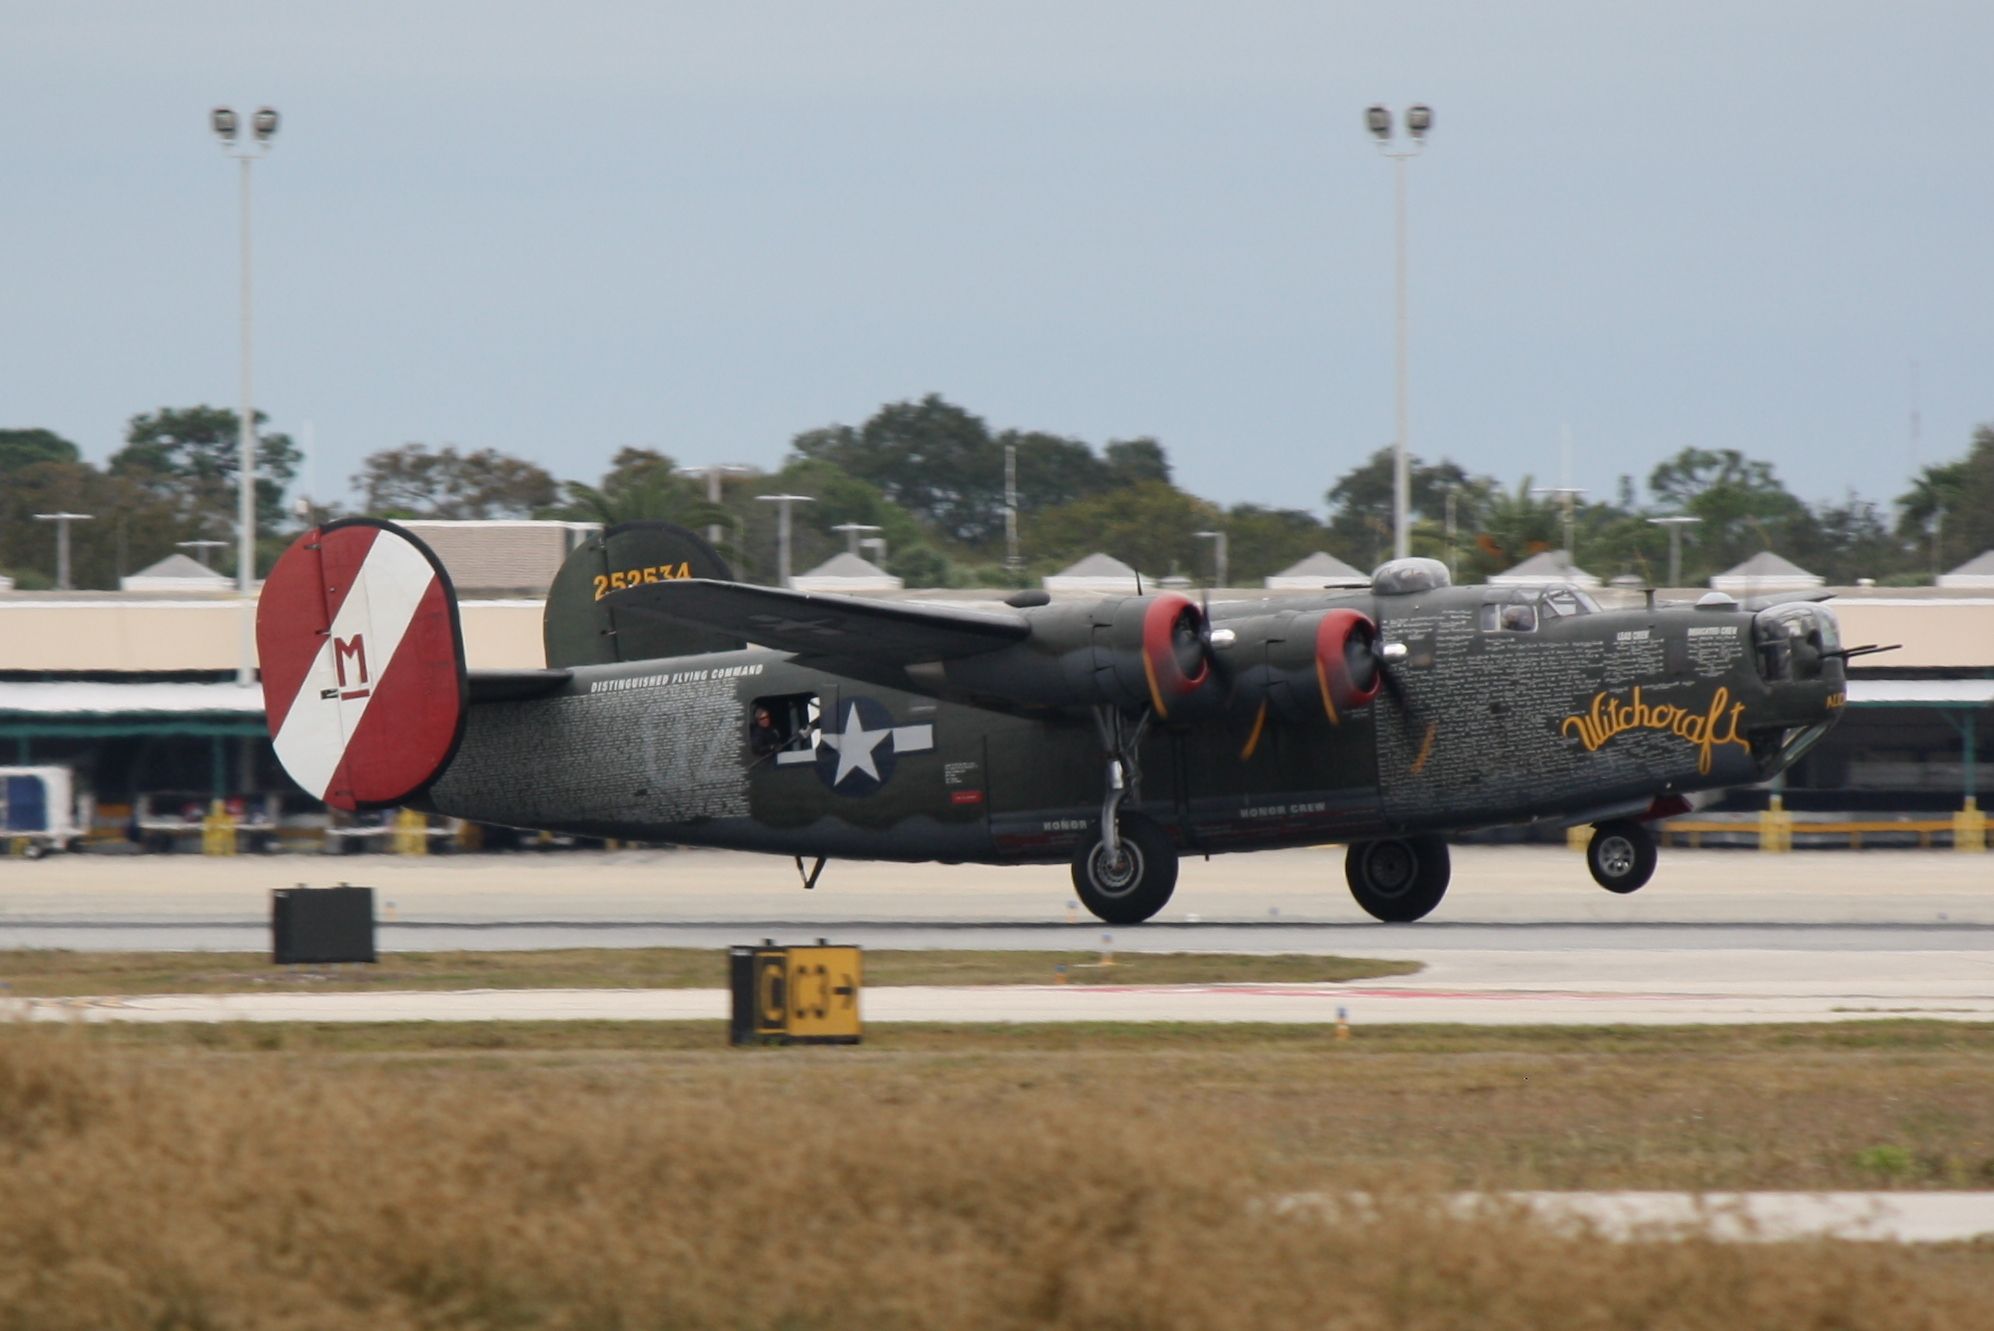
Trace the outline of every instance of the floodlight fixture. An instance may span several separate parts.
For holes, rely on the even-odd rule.
[[[1433,121],[1433,114],[1431,108],[1425,104],[1415,104],[1406,112],[1406,125],[1413,139],[1422,139],[1431,128]]]
[[[238,117],[232,109],[225,107],[214,107],[211,112],[211,126],[214,133],[225,145],[234,143],[238,128]]]
[[[1669,586],[1680,586],[1681,540],[1684,528],[1703,522],[1700,517],[1684,515],[1677,516],[1653,517],[1648,519],[1649,523],[1666,528],[1670,539],[1669,572]]]
[[[194,550],[204,568],[211,568],[211,552],[227,548],[228,541],[208,538],[175,541],[176,547]],[[301,513],[300,517],[308,515],[308,508],[306,513]]]
[[[862,544],[862,533],[878,533],[884,530],[879,525],[848,522],[835,525],[830,530],[846,533],[849,553],[857,555]]]
[[[724,475],[733,474],[742,475],[754,473],[756,469],[745,464],[723,463],[714,463],[700,466],[679,466],[674,468],[674,474],[692,477],[704,477],[706,481],[706,497],[709,504],[717,509],[722,499],[722,479]],[[706,529],[706,537],[709,543],[718,547],[722,537],[722,530],[719,522],[710,522]]]
[[[257,109],[253,122],[255,136],[259,142],[267,143],[277,131],[279,124],[279,113],[268,106]]]
[[[1390,139],[1392,131],[1392,114],[1385,106],[1375,104],[1365,110],[1366,127],[1382,142]]]

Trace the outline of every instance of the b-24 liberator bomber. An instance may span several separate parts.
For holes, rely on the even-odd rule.
[[[792,855],[810,887],[828,858],[1016,864],[1070,861],[1079,899],[1100,919],[1122,925],[1150,919],[1172,896],[1181,856],[1347,842],[1346,881],[1360,907],[1382,921],[1414,921],[1434,910],[1449,885],[1449,833],[1531,822],[1594,826],[1586,860],[1599,885],[1624,893],[1646,884],[1658,858],[1649,823],[1689,809],[1694,795],[1771,778],[1822,736],[1844,706],[1847,656],[1831,612],[1808,601],[1743,607],[1731,599],[1606,611],[1578,588],[1452,587],[1443,564],[1415,557],[1382,565],[1367,589],[1200,602],[1166,589],[1060,601],[1034,591],[979,605],[808,594],[741,583],[698,535],[664,522],[616,525],[574,550],[553,581],[544,610],[545,669],[467,670],[454,593],[443,565],[416,537],[388,522],[354,517],[304,533],[269,574],[256,617],[268,725],[283,767],[305,790],[340,810],[403,806],[469,820],[587,836],[742,849]]]

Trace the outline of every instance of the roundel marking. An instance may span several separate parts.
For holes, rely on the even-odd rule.
[[[867,797],[877,792],[893,775],[899,755],[933,749],[934,745],[932,724],[897,725],[885,705],[867,696],[849,696],[841,699],[820,737],[816,761],[817,775],[832,792],[847,797]]]

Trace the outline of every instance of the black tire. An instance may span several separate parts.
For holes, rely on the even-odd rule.
[[[1618,894],[1632,893],[1648,883],[1657,865],[1658,852],[1654,838],[1642,824],[1624,819],[1598,823],[1588,844],[1586,857],[1589,871],[1598,885]]]
[[[1451,862],[1446,842],[1438,836],[1428,835],[1352,843],[1346,854],[1346,878],[1356,903],[1376,919],[1392,924],[1418,921],[1436,908],[1445,895],[1451,876]]]
[[[1178,855],[1160,828],[1147,818],[1131,814],[1118,819],[1121,864],[1110,864],[1104,842],[1096,838],[1083,847],[1072,863],[1072,879],[1082,904],[1101,921],[1116,925],[1138,924],[1151,918],[1165,906],[1172,895],[1178,875]]]

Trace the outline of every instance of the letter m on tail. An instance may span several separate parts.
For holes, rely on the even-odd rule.
[[[363,695],[344,691],[351,690],[364,690],[368,682],[364,635],[357,633],[348,639],[333,638],[334,660],[337,674],[338,688],[343,691],[340,697],[347,699]],[[355,665],[354,677],[350,683],[347,668],[350,659]]]

